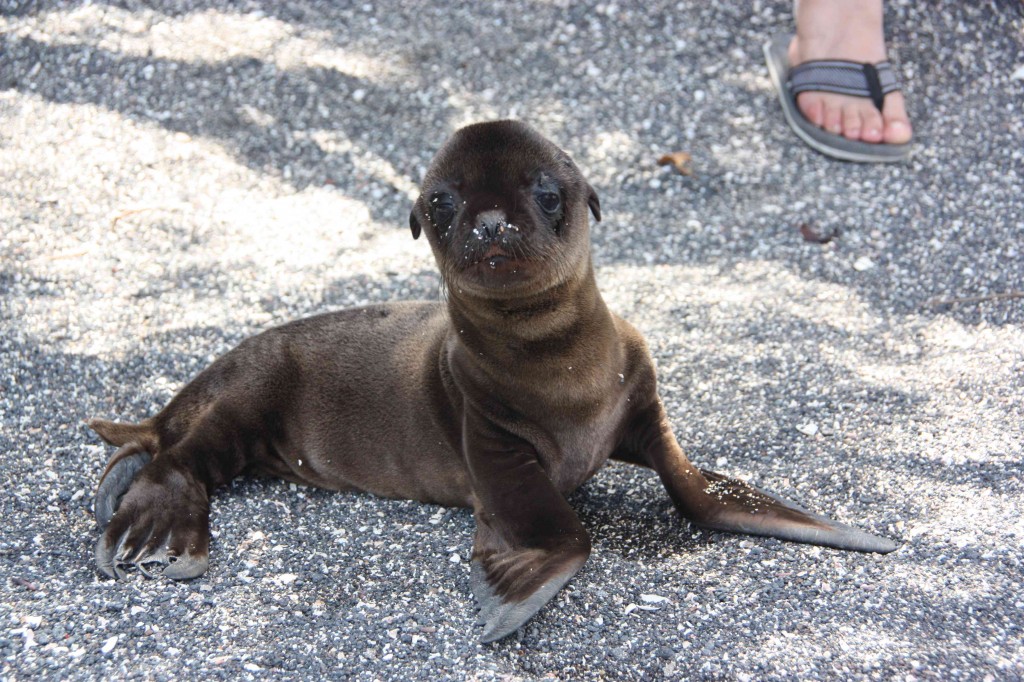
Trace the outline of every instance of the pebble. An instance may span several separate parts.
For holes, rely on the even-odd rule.
[[[819,432],[819,428],[817,424],[813,422],[806,422],[796,426],[796,430],[803,434],[807,436],[814,436]]]
[[[101,651],[104,655],[109,654],[113,651],[117,644],[119,639],[119,635],[114,635],[105,640],[105,641],[101,648]]]
[[[873,260],[865,256],[861,256],[854,261],[853,266],[854,270],[861,272],[869,270],[875,267]]]

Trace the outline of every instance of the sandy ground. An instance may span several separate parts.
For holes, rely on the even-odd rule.
[[[760,55],[762,42],[792,26],[787,3],[506,3],[190,1],[128,2],[0,2],[0,457],[4,526],[0,539],[0,675],[5,679],[181,678],[526,679],[1017,679],[1024,676],[1022,467],[1024,410],[1024,21],[1019,3],[889,2],[889,36],[918,136],[912,161],[887,167],[835,163],[803,147],[785,125]],[[594,258],[607,303],[647,334],[679,438],[697,463],[740,476],[900,543],[898,552],[880,557],[700,531],[678,518],[652,473],[612,465],[570,498],[595,540],[593,558],[561,594],[516,635],[494,645],[478,645],[467,579],[472,523],[468,512],[243,478],[214,497],[211,569],[193,582],[101,579],[93,567],[92,491],[111,451],[82,425],[87,416],[137,420],[155,411],[196,372],[244,337],[287,319],[372,301],[438,297],[438,281],[426,243],[410,239],[406,216],[424,167],[446,136],[463,123],[505,116],[524,118],[571,152],[601,196],[605,220],[594,228]],[[655,164],[659,155],[682,149],[693,156],[690,178]],[[823,246],[801,238],[803,224],[838,237]]]

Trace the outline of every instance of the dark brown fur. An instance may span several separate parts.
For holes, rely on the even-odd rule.
[[[830,521],[730,479],[695,469],[679,448],[657,395],[655,373],[642,338],[631,325],[608,311],[597,289],[589,252],[589,212],[600,218],[598,197],[565,153],[521,123],[504,121],[463,128],[437,153],[409,220],[414,236],[426,233],[449,293],[446,303],[400,303],[342,311],[296,321],[247,340],[196,377],[158,415],[135,426],[92,420],[94,430],[121,449],[109,466],[96,500],[115,512],[96,551],[100,568],[111,576],[132,565],[167,564],[166,575],[191,578],[207,568],[209,492],[247,469],[311,485],[474,508],[477,525],[473,557],[473,588],[480,602],[485,642],[507,635],[531,616],[577,571],[590,552],[589,536],[564,498],[613,457],[656,469],[681,513],[700,525],[862,550],[889,551],[893,544]]]

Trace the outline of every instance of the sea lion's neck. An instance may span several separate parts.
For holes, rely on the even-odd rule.
[[[613,319],[598,290],[590,263],[576,276],[539,294],[511,299],[484,299],[453,292],[447,304],[452,321],[451,359],[489,377],[496,382],[506,382],[510,373],[521,379],[532,377],[543,385],[555,369],[571,371],[576,382],[584,380],[585,368],[608,367],[616,363],[621,351],[617,344]]]
[[[568,343],[582,330],[602,328],[611,323],[611,318],[596,285],[593,269],[589,263],[577,275],[537,293],[513,298],[495,298],[478,296],[461,291],[449,293],[447,304],[451,320],[462,341],[473,350],[478,347],[492,351],[499,347],[517,347],[523,344]]]
[[[610,386],[617,386],[623,375],[624,351],[616,330],[616,324],[599,293],[590,263],[577,276],[539,294],[508,300],[470,298],[460,291],[449,297],[448,308],[451,324],[445,358],[464,397],[475,396],[476,401],[498,400],[539,421],[555,420],[571,411],[577,418],[599,412],[605,404]]]

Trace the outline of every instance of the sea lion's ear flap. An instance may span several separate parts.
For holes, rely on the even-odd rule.
[[[596,221],[601,222],[601,216],[600,201],[594,189],[587,184],[588,196],[588,206]]]
[[[418,239],[421,233],[421,227],[415,213],[415,208],[410,213],[409,219],[409,223],[413,238]]]

